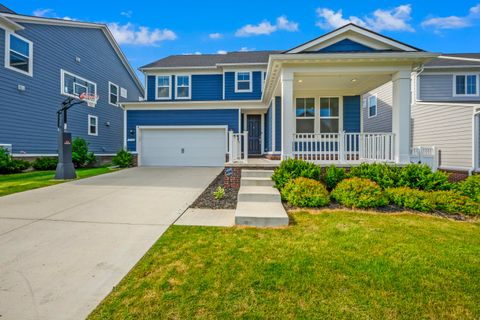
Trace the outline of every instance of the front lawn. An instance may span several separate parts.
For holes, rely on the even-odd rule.
[[[60,180],[53,180],[56,171],[33,171],[30,172],[14,174],[0,175],[0,196],[3,196],[14,193],[39,188],[65,182]],[[115,171],[117,169],[111,169],[107,167],[101,167],[97,168],[76,169],[78,179],[85,178]]]
[[[323,319],[331,318],[358,319],[479,319],[480,312],[480,222],[459,222],[430,216],[407,214],[382,214],[324,210],[317,214],[302,212],[293,214],[294,224],[282,229],[227,228],[173,226],[169,229],[102,303],[90,314],[90,319],[151,319],[230,318],[276,319],[280,318]]]

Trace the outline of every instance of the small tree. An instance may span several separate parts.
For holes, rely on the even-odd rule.
[[[76,138],[73,140],[72,147],[72,161],[77,168],[80,167],[84,167],[89,165],[95,163],[96,159],[95,154],[94,156],[93,152],[89,152],[88,147],[88,143],[82,138]]]

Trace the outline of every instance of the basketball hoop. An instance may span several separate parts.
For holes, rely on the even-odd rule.
[[[82,93],[81,95],[80,93],[79,99],[85,101],[89,107],[95,107],[96,104],[99,98],[99,96],[98,95],[94,95],[86,93]]]

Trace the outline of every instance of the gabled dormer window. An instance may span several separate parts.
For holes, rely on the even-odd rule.
[[[32,42],[16,34],[6,32],[6,43],[5,64],[6,68],[31,76],[33,75],[33,46]]]
[[[188,75],[177,75],[176,78],[176,99],[190,99],[191,97],[191,77]]]
[[[455,74],[454,77],[454,96],[479,96],[479,82],[477,74]]]
[[[235,92],[252,92],[252,72],[236,72],[235,75]]]
[[[157,78],[156,99],[162,100],[167,100],[171,99],[171,76],[167,75],[166,75],[157,76]]]

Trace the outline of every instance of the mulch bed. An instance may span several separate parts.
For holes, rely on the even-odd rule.
[[[235,209],[237,204],[237,197],[239,189],[237,188],[225,188],[225,196],[221,199],[217,200],[214,196],[214,193],[218,186],[224,187],[224,175],[223,170],[208,187],[204,191],[194,202],[190,207],[193,208],[218,209]]]

